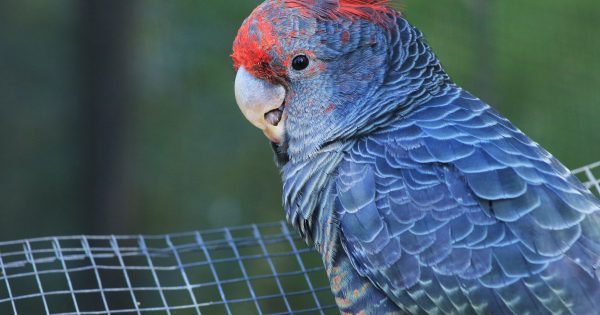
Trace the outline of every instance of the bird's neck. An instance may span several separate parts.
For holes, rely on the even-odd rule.
[[[361,113],[355,113],[353,121],[348,124],[349,130],[336,141],[326,145],[308,159],[290,160],[285,153],[278,153],[281,148],[275,147],[276,161],[281,170],[283,185],[283,200],[288,222],[297,228],[305,239],[315,241],[318,245],[325,232],[321,227],[325,226],[331,212],[333,197],[332,179],[345,153],[358,139],[390,126],[402,119],[417,107],[421,106],[453,89],[458,89],[452,82],[429,47],[424,41],[422,34],[405,20],[397,16],[397,27],[389,30],[387,36],[389,44],[388,67],[384,82],[372,92],[368,99],[372,100],[361,106]]]
[[[335,176],[336,169],[341,162],[346,151],[354,144],[353,140],[334,142],[323,148],[309,160],[289,161],[280,167],[283,183],[283,200],[287,221],[296,228],[307,241],[314,241],[318,244],[321,237],[319,228],[314,229],[314,227],[323,225],[322,220],[326,220],[332,209],[333,193],[333,183],[331,179]]]
[[[383,83],[376,89],[366,105],[368,112],[373,113],[366,123],[361,124],[355,136],[359,136],[369,134],[401,119],[418,107],[427,103],[432,99],[458,88],[451,80],[443,68],[438,59],[424,39],[423,34],[416,28],[411,25],[404,18],[397,16],[396,27],[388,31],[387,38],[390,49],[388,55],[388,67]]]

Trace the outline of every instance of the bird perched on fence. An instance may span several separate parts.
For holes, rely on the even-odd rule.
[[[244,115],[270,139],[283,180],[283,198],[287,219],[321,253],[338,307],[343,313],[368,314],[598,314],[600,310],[600,202],[554,157],[520,131],[495,110],[453,82],[419,32],[383,0],[266,0],[244,21],[235,40],[232,55],[236,71],[235,97]]]

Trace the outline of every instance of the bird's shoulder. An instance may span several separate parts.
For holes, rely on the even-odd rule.
[[[476,279],[489,288],[508,286],[525,277],[538,274],[554,261],[568,257],[586,273],[593,273],[600,259],[600,221],[598,201],[559,161],[486,104],[464,91],[451,97],[441,97],[415,110],[388,128],[358,141],[346,155],[338,170],[335,207],[340,225],[342,242],[358,271],[397,298],[400,290],[418,285],[428,273],[457,277],[464,280]]]

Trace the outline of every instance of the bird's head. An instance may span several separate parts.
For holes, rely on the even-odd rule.
[[[235,85],[235,96],[240,109],[249,121],[264,132],[271,142],[293,160],[307,159],[325,145],[353,135],[369,122],[369,118],[377,108],[369,105],[385,79],[393,55],[388,47],[391,37],[389,29],[396,28],[400,14],[388,6],[388,1],[382,0],[268,0],[255,9],[242,25],[234,42],[232,56],[237,74]]]

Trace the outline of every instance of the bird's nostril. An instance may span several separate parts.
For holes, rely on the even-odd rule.
[[[278,126],[278,125],[281,121],[283,114],[284,108],[283,104],[280,108],[267,112],[264,116],[266,121],[270,124],[274,126]]]

